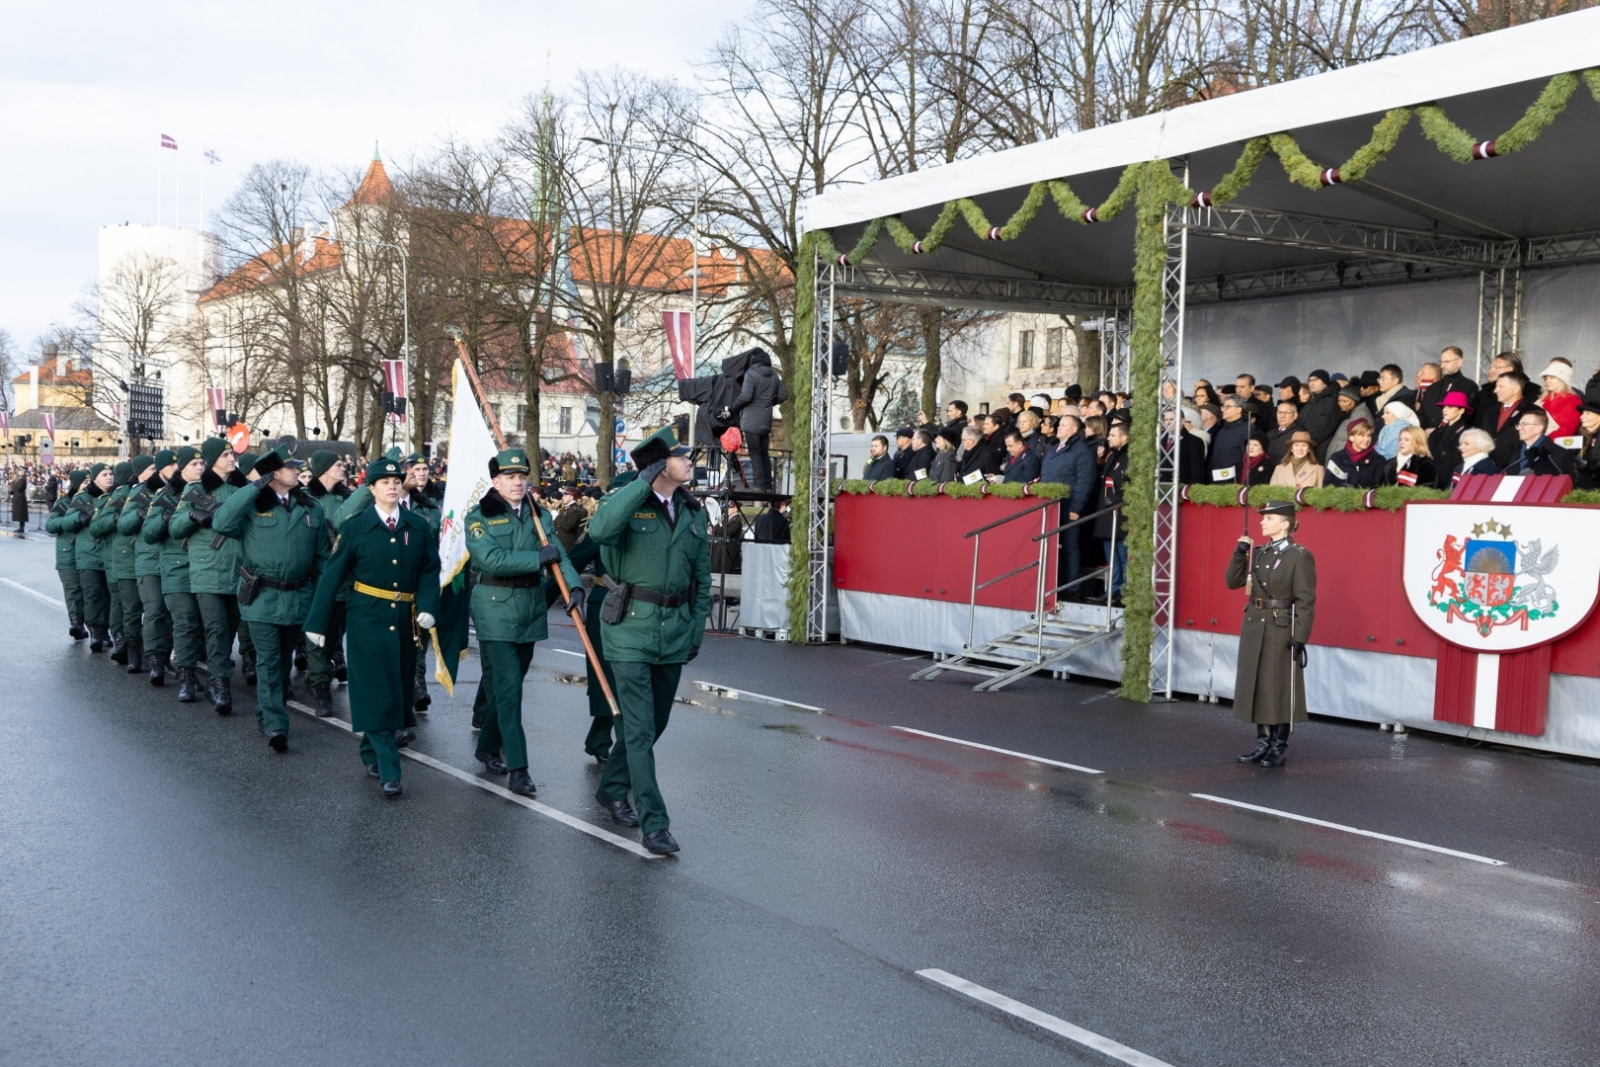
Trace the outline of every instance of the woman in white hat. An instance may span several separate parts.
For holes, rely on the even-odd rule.
[[[1555,439],[1566,438],[1578,434],[1580,426],[1579,408],[1583,398],[1572,389],[1573,369],[1570,363],[1560,358],[1554,360],[1540,373],[1545,392],[1538,402],[1549,417],[1551,424],[1547,436]]]
[[[1383,424],[1377,440],[1376,449],[1385,459],[1393,460],[1399,451],[1399,441],[1402,431],[1409,427],[1421,427],[1420,419],[1414,410],[1400,401],[1389,401],[1381,411]]]

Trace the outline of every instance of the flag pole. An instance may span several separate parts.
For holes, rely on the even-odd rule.
[[[559,566],[553,566],[551,570],[573,621],[584,648],[589,667],[600,685],[615,718],[621,718],[620,709],[586,629],[584,618],[577,608],[570,606],[571,593]],[[505,437],[470,359],[461,330],[453,328],[446,328],[456,346],[460,360],[499,448],[504,451],[507,446]],[[549,540],[537,515],[538,507],[535,503],[533,525],[543,548],[549,546]]]

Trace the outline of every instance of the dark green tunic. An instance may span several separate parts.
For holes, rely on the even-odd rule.
[[[1308,642],[1314,618],[1316,591],[1316,575],[1313,555],[1302,546],[1285,539],[1254,550],[1254,564],[1251,572],[1251,552],[1235,551],[1226,570],[1226,583],[1230,589],[1248,588],[1239,646],[1234,701],[1235,718],[1268,726],[1307,720],[1304,671],[1295,664],[1289,641]]]

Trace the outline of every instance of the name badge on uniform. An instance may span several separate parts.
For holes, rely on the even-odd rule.
[[[1211,472],[1212,478],[1214,482],[1222,482],[1229,481],[1236,477],[1238,470],[1234,467],[1226,467],[1228,468],[1214,469]]]

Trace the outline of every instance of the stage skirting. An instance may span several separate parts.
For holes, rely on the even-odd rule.
[[[1297,538],[1316,555],[1319,579],[1317,611],[1308,669],[1308,707],[1312,713],[1373,723],[1392,723],[1544,750],[1600,757],[1600,612],[1552,647],[1547,731],[1535,737],[1449,723],[1433,719],[1437,638],[1423,627],[1401,595],[1403,513],[1377,510],[1353,513],[1307,511]],[[893,499],[842,495],[836,515],[835,569],[841,637],[849,641],[949,654],[961,652],[968,636],[971,542],[962,533],[1037,502],[1029,500]],[[1243,509],[1184,504],[1180,513],[1175,688],[1181,694],[1232,699],[1243,592],[1226,589],[1222,575],[1245,518]],[[1035,582],[1031,571],[985,591],[973,620],[974,643],[1028,623]],[[985,535],[980,580],[1038,557],[1028,539],[1041,529],[1033,515],[999,529],[1010,536]],[[1070,674],[1109,680],[1121,677],[1120,641],[1114,638],[1065,663]],[[1093,610],[1085,605],[1065,604],[1061,611],[1075,616]],[[948,675],[927,684],[959,684],[962,676]]]

